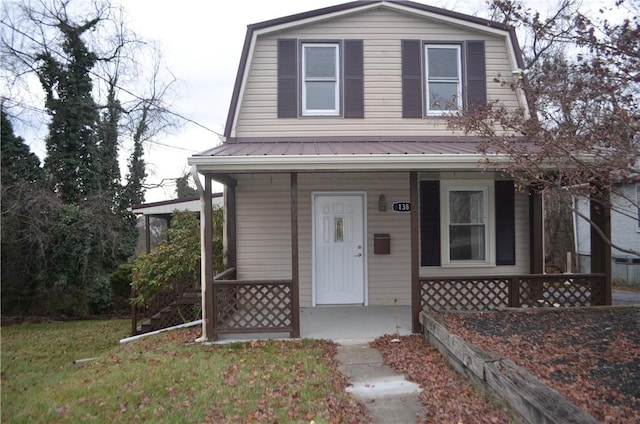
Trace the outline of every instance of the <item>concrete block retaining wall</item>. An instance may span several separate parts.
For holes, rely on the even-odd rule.
[[[570,423],[597,424],[597,420],[591,415],[563,397],[560,393],[541,382],[526,370],[518,366],[510,360],[485,351],[471,344],[467,343],[460,337],[451,333],[434,317],[424,310],[420,315],[420,321],[424,330],[424,335],[430,343],[440,351],[457,371],[471,380],[476,384],[480,384],[489,389],[505,400],[513,410],[520,414],[525,421],[534,424]]]

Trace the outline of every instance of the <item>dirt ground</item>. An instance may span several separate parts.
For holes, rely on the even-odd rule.
[[[580,407],[586,410],[599,420],[606,423],[640,423],[640,307],[597,308],[511,311],[476,313],[437,313],[450,331],[459,335],[468,342],[511,359]]]

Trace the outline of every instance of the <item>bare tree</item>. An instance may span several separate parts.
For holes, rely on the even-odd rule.
[[[565,200],[575,196],[587,196],[595,190],[611,194],[611,198],[627,197],[619,187],[640,174],[640,0],[622,1],[595,16],[581,12],[579,3],[572,0],[562,0],[552,13],[544,15],[526,7],[526,3],[513,0],[493,0],[492,7],[493,17],[517,29],[524,44],[525,68],[521,79],[497,75],[493,82],[527,92],[530,110],[513,109],[495,99],[484,107],[478,107],[450,121],[451,127],[480,135],[487,141],[480,147],[483,153],[499,152],[510,156],[510,163],[496,163],[491,154],[486,155],[487,162],[497,166],[524,186],[546,191],[562,187]],[[628,214],[628,210],[618,209],[617,203],[599,199],[609,208],[619,213]],[[615,246],[619,250],[638,255],[638,251]],[[566,200],[562,204],[568,211],[574,203]],[[626,199],[637,205],[638,199]],[[628,8],[630,12],[621,13],[623,8]]]

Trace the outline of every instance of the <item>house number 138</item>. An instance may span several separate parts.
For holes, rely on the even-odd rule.
[[[410,207],[410,202],[394,202],[392,206],[393,211],[396,212],[409,212],[411,208]]]

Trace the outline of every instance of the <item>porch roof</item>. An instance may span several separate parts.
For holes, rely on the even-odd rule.
[[[490,159],[494,162],[508,162],[508,156],[493,147],[489,147],[481,154],[482,139],[478,137],[460,136],[447,136],[443,137],[405,137],[377,139],[355,137],[283,138],[253,138],[231,139],[218,146],[190,157],[188,162],[202,172],[210,171],[214,172],[298,170],[357,170],[458,169],[476,169],[482,161]],[[532,151],[534,145],[521,138],[514,138],[513,142],[523,149]]]

